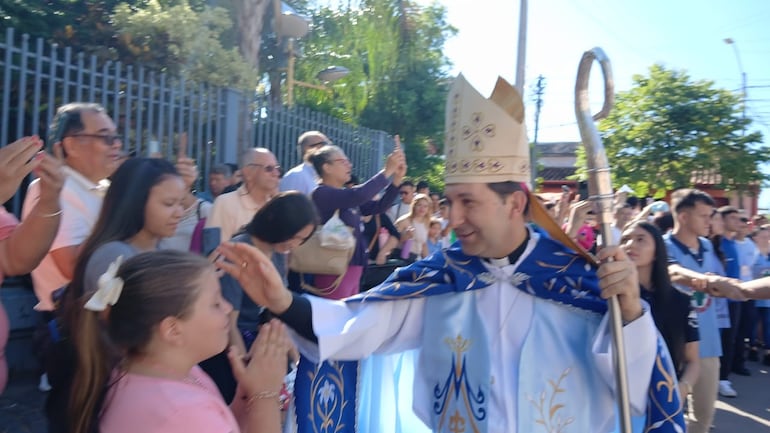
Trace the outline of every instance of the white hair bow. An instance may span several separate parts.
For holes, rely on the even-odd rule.
[[[124,282],[121,278],[116,275],[119,268],[123,261],[123,256],[119,256],[115,261],[110,264],[106,272],[99,277],[98,282],[98,289],[83,307],[88,310],[99,312],[103,311],[109,306],[115,305],[121,294]]]

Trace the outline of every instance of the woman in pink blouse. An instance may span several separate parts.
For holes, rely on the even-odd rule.
[[[41,197],[28,217],[21,225],[16,218],[0,205],[0,286],[6,276],[23,275],[35,268],[47,252],[58,230],[60,210],[58,201],[64,178],[59,160],[40,151],[44,145],[38,137],[25,137],[0,149],[0,203],[5,202],[14,195],[23,179],[32,171],[41,179]],[[7,384],[7,365],[4,354],[4,349],[8,339],[10,325],[5,311],[0,302],[0,395]]]

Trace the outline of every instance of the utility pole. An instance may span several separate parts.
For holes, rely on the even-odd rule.
[[[516,78],[515,83],[515,87],[523,97],[525,74],[526,50],[527,18],[527,0],[520,0],[519,22],[519,26],[517,50]]]
[[[531,148],[530,154],[531,176],[532,187],[535,188],[536,184],[535,183],[537,176],[537,166],[535,156],[536,158],[537,150],[540,114],[543,102],[543,96],[545,89],[545,78],[543,75],[539,75],[536,82],[534,99],[535,105],[535,120],[534,141]]]
[[[525,70],[526,56],[527,15],[528,0],[520,0],[519,23],[517,50],[517,59],[516,68],[515,87],[523,101],[524,93]],[[536,172],[535,153],[534,146],[530,146],[530,152],[529,152],[531,171],[531,179],[530,183],[533,190],[536,186]]]
[[[535,113],[535,121],[534,140],[534,144],[537,145],[538,141],[539,124],[539,120],[542,106],[543,102],[543,97],[545,89],[545,78],[543,75],[539,75],[536,82],[535,87],[535,91],[534,100],[536,108]]]
[[[734,52],[741,77],[742,108],[742,118],[743,122],[742,129],[742,137],[746,137],[746,120],[747,98],[747,78],[746,73],[743,67],[739,51],[735,40],[731,38],[725,38],[724,41],[727,44],[732,46]],[[738,185],[738,194],[739,208],[743,208],[743,186]]]

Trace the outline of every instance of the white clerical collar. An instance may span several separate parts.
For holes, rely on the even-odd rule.
[[[485,262],[486,261],[493,266],[498,267],[502,267],[507,266],[511,264],[509,257],[506,256],[506,257],[494,259],[492,258],[485,259]]]
[[[483,262],[491,266],[500,267],[504,267],[510,265],[514,265],[520,262],[534,250],[535,246],[540,238],[540,234],[535,230],[531,226],[527,225],[528,235],[525,241],[514,251],[508,256],[500,258],[482,258]]]

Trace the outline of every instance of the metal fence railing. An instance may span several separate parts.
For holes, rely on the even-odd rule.
[[[167,158],[175,154],[175,145],[179,133],[187,132],[189,139],[189,155],[197,160],[202,174],[200,187],[205,188],[207,175],[213,164],[225,162],[237,163],[240,151],[248,146],[266,147],[273,151],[282,166],[288,168],[298,163],[300,158],[296,150],[297,137],[304,131],[317,129],[325,133],[346,152],[354,165],[354,172],[365,179],[378,171],[385,155],[393,146],[393,138],[384,132],[348,124],[330,116],[301,107],[270,106],[268,96],[245,94],[239,90],[192,82],[135,65],[107,61],[46,42],[39,38],[32,42],[27,34],[17,37],[13,28],[8,28],[0,45],[0,147],[22,136],[36,134],[44,138],[57,107],[69,102],[82,101],[101,103],[112,117],[124,138],[124,149],[141,156],[156,145]],[[9,210],[19,215],[22,194],[17,194],[8,205]]]
[[[281,165],[287,169],[299,163],[301,158],[296,147],[298,136],[308,130],[318,130],[326,134],[332,142],[343,149],[353,165],[353,172],[364,180],[378,172],[382,167],[385,155],[393,149],[393,137],[382,131],[351,125],[329,115],[313,111],[305,107],[280,107],[270,108],[269,95],[256,98],[256,115],[253,144],[270,149],[276,156]]]

